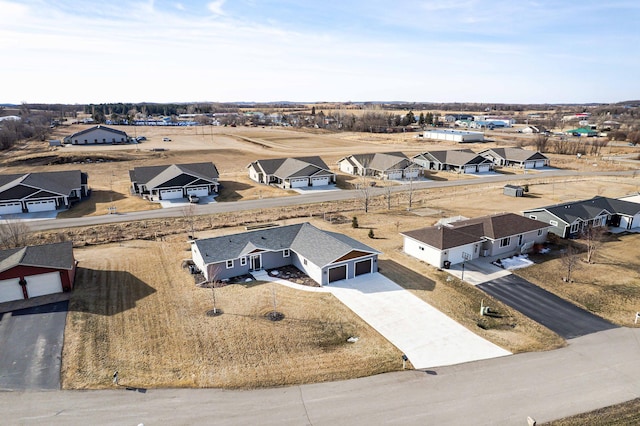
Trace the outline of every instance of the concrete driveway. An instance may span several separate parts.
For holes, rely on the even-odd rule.
[[[61,355],[66,318],[68,307],[68,300],[50,304],[22,309],[6,313],[0,313],[0,389],[26,390],[60,389],[60,379]]]
[[[511,275],[511,272],[495,265],[491,264],[489,258],[483,258],[467,262],[458,264],[451,265],[450,269],[445,270],[450,274],[472,285],[476,285],[502,277]]]
[[[541,288],[518,276],[512,274],[477,285],[485,292],[567,339],[571,339],[589,334],[611,329],[617,326]]]
[[[480,337],[381,274],[376,273],[363,275],[354,279],[338,281],[324,287],[404,353],[409,359],[415,368],[420,369],[457,364],[509,355],[509,352]]]

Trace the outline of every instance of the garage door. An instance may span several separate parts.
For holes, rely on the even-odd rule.
[[[478,168],[479,172],[489,172],[490,170],[490,165],[486,164],[484,165],[479,165]]]
[[[50,294],[62,292],[62,286],[60,274],[59,272],[52,272],[43,274],[25,277],[27,284],[27,292],[30,298]]]
[[[305,187],[308,186],[308,182],[309,183],[307,178],[303,178],[305,179],[291,179],[290,181],[292,189],[293,188],[301,187]]]
[[[371,273],[372,269],[372,259],[366,259],[368,260],[360,261],[355,263],[355,276]]]
[[[332,268],[329,269],[329,283],[341,280],[346,279],[347,275],[347,268],[346,264],[341,266]]]
[[[387,175],[389,180],[398,180],[402,179],[402,171],[398,171],[396,172],[389,172]]]
[[[419,170],[411,170],[405,172],[405,178],[417,178],[419,175]]]
[[[476,167],[475,165],[473,166],[465,166],[464,169],[464,173],[475,173],[476,171]]]
[[[2,280],[0,282],[0,303],[5,302],[16,300],[20,300],[24,298],[22,288],[19,284],[19,277],[14,279]]]
[[[329,177],[315,177],[317,178],[312,178],[312,186],[324,186],[329,185]]]
[[[22,213],[22,207],[20,202],[15,202],[17,203],[10,203],[0,204],[0,214],[11,214]]]
[[[30,201],[26,203],[27,209],[30,212],[36,212],[49,211],[56,210],[56,205],[55,200],[47,200],[43,201]]]
[[[545,167],[545,161],[543,160],[538,160],[535,162],[535,166],[536,168]]]
[[[171,199],[185,198],[183,196],[183,194],[182,189],[170,189],[166,190],[161,190],[160,193],[160,198],[164,200]]]
[[[535,164],[535,162],[525,162],[524,164],[524,168],[527,169],[534,168]]]
[[[187,194],[190,195],[195,195],[201,197],[207,196],[209,195],[208,188],[206,187],[196,187],[192,188],[187,188]]]

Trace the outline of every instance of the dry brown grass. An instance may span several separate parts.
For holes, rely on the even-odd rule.
[[[370,375],[399,369],[400,352],[331,295],[298,291],[265,283],[227,286],[216,290],[218,305],[225,313],[219,317],[209,317],[204,313],[212,307],[211,290],[197,288],[192,277],[180,267],[180,260],[189,256],[186,242],[155,242],[134,241],[119,245],[107,245],[76,250],[76,255],[80,262],[75,290],[70,302],[63,353],[62,384],[64,389],[110,388],[113,371],[118,369],[121,385],[145,387],[224,387],[228,388],[274,386],[343,379]],[[263,316],[273,309],[273,289],[276,293],[277,310],[285,315],[284,321],[275,322],[267,321]],[[356,344],[345,343],[349,336],[361,337]]]
[[[552,292],[579,305],[592,312],[619,325],[631,327],[636,326],[633,322],[640,302],[640,234],[613,236],[606,241],[598,251],[594,259],[594,263],[589,264],[581,262],[578,269],[571,274],[573,282],[567,283],[561,279],[566,276],[566,270],[563,266],[558,252],[536,258],[537,264],[528,268],[516,271],[519,275]]]
[[[543,424],[542,426],[572,426],[595,425],[620,426],[636,425],[640,423],[640,399],[634,399],[634,400],[624,403],[607,407],[589,412]]]

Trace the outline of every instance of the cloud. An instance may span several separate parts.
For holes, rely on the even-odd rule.
[[[216,0],[209,3],[208,3],[207,7],[209,11],[216,15],[225,15],[225,13],[222,9],[223,4],[224,6],[225,0]]]

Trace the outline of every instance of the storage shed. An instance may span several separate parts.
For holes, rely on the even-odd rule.
[[[509,196],[516,197],[520,197],[524,196],[524,187],[521,186],[506,184],[503,189],[503,194]]]

